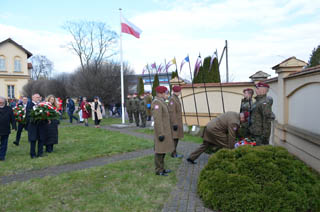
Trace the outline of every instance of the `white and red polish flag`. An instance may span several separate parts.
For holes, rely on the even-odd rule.
[[[143,31],[132,23],[122,16],[121,17],[121,32],[125,33],[130,34],[137,38],[140,38],[140,35],[142,32]]]

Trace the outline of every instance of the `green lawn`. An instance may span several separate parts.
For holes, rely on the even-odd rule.
[[[111,211],[117,211],[121,212],[126,211],[161,211],[162,208],[176,182],[176,171],[181,161],[180,159],[173,159],[170,157],[166,157],[165,164],[174,171],[167,177],[156,176],[154,173],[154,160],[152,156],[151,156],[128,161],[124,161],[85,170],[62,174],[54,177],[46,177],[42,179],[35,179],[24,182],[17,182],[6,185],[0,187],[1,198],[0,199],[1,211],[88,211],[92,212]]]
[[[63,127],[59,128],[59,144],[54,146],[54,152],[50,154],[46,157],[33,159],[30,158],[29,153],[30,146],[27,140],[27,133],[24,131],[21,138],[20,145],[16,147],[13,143],[16,134],[14,131],[9,137],[9,141],[6,161],[0,163],[0,176],[13,174],[19,172],[30,170],[38,169],[55,165],[70,163],[87,160],[93,158],[138,150],[140,149],[144,149],[153,147],[153,142],[140,138],[102,129],[98,129],[89,127],[77,126],[73,126],[69,127]]]
[[[122,119],[120,118],[115,118],[111,117],[109,118],[103,118],[100,123],[101,126],[109,125],[114,124],[120,124],[122,123]],[[69,123],[69,119],[62,119],[64,120],[60,121],[60,125],[62,126],[69,125],[73,125]],[[94,120],[93,122],[92,118],[89,118],[88,120],[89,125],[94,125]],[[74,119],[73,122],[74,126],[77,123]],[[79,124],[82,125],[84,125],[84,123]],[[127,123],[128,123],[127,119],[126,122]],[[78,117],[77,115],[76,117]]]
[[[184,139],[183,137],[182,141],[191,142],[198,143],[202,143],[203,140],[202,139],[200,136],[194,136],[188,133],[185,133],[184,135]],[[149,129],[138,129],[134,131],[147,134],[153,134],[154,132],[153,130]]]

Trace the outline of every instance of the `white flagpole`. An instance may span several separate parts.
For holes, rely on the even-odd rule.
[[[121,71],[121,100],[122,116],[122,124],[125,124],[125,119],[124,102],[124,84],[123,67],[123,58],[122,43],[122,39],[121,22],[121,16],[122,18],[121,10],[123,9],[119,8],[120,14],[120,55]]]

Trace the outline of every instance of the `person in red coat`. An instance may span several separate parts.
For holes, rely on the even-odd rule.
[[[82,116],[84,120],[85,124],[85,126],[88,126],[88,119],[90,116],[91,111],[90,110],[91,107],[89,103],[87,102],[87,98],[85,97],[83,97],[83,100],[80,107],[82,111]]]

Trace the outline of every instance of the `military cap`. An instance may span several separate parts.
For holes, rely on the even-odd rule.
[[[157,93],[165,93],[167,90],[168,89],[164,86],[157,86],[155,90],[156,90]]]
[[[266,83],[260,82],[255,85],[257,89],[259,87],[264,87],[269,88],[270,86]]]
[[[174,92],[180,92],[181,91],[181,87],[179,86],[174,86],[173,89]]]
[[[254,90],[250,88],[247,88],[243,90],[243,94],[244,93],[247,91],[249,91],[253,93],[254,91]]]

